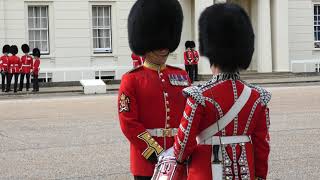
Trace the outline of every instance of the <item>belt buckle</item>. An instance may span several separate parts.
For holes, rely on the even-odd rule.
[[[163,137],[172,137],[173,136],[172,129],[170,128],[168,129],[162,129],[163,135]]]

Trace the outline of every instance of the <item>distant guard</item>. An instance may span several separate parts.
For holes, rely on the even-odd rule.
[[[3,55],[0,58],[0,65],[1,81],[2,79],[1,84],[1,89],[3,93],[6,89],[6,84],[4,83],[8,82],[8,66],[9,60],[10,46],[8,45],[4,45],[2,51]]]
[[[40,64],[40,58],[41,54],[39,49],[38,48],[34,48],[36,49],[33,49],[33,54],[32,54],[34,58],[34,60],[32,68],[33,84],[33,92],[38,92],[39,90],[39,81],[38,76],[39,78]]]
[[[21,48],[24,54],[26,54],[21,57],[21,64],[22,62],[21,69],[20,82],[19,91],[22,91],[23,89],[24,81],[24,77],[26,77],[26,91],[29,91],[30,83],[30,77],[31,69],[33,69],[33,60],[32,56],[29,55],[30,49],[28,45],[27,44],[23,44]]]

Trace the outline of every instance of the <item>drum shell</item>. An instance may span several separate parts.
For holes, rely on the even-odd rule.
[[[183,164],[179,164],[174,157],[167,157],[159,160],[159,161],[155,168],[154,174],[152,178],[152,180],[183,180],[187,179],[187,173],[186,166]]]

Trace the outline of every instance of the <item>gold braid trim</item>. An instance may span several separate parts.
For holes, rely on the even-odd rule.
[[[137,136],[140,139],[146,142],[148,146],[144,151],[142,154],[146,159],[150,159],[148,158],[155,152],[158,157],[164,150],[155,140],[156,139],[152,138],[150,134],[146,131],[142,133]]]

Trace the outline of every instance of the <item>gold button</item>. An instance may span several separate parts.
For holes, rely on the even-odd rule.
[[[170,112],[170,110],[171,109],[167,108],[167,112]]]
[[[168,97],[168,93],[164,93],[165,97]]]
[[[167,106],[169,103],[169,101],[166,101]]]
[[[162,82],[165,82],[164,78],[163,80],[162,78]]]
[[[170,128],[170,124],[168,124],[167,123],[166,128]]]
[[[171,117],[167,116],[167,120],[170,120],[170,118]]]

